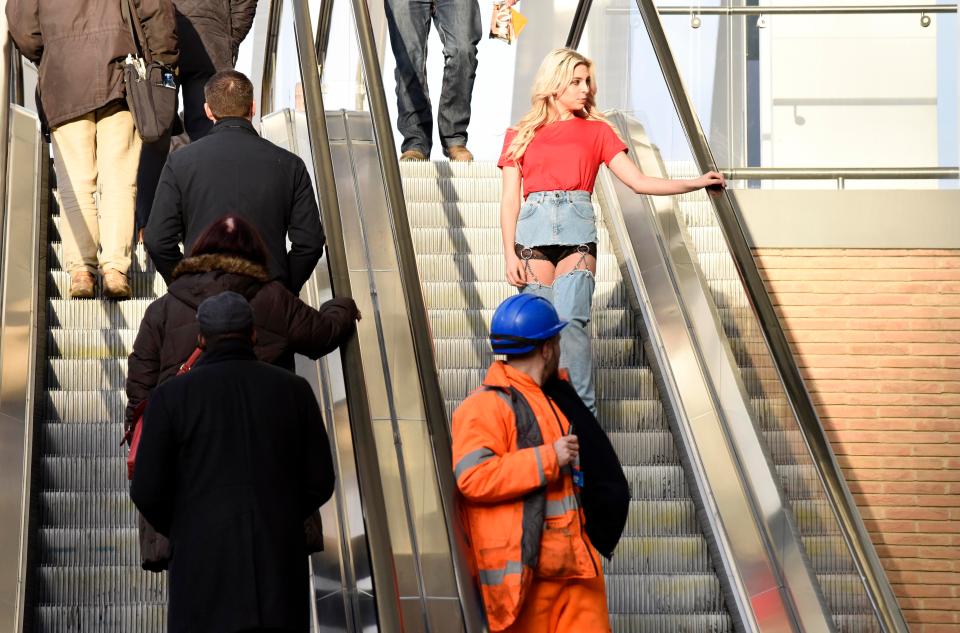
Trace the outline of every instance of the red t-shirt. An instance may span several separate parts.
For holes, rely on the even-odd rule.
[[[538,129],[518,163],[506,158],[507,150],[516,134],[515,130],[507,129],[498,167],[519,166],[521,173],[525,197],[531,193],[542,191],[574,191],[579,190],[592,192],[600,164],[610,162],[618,153],[628,150],[607,122],[574,117],[563,121],[555,121]]]

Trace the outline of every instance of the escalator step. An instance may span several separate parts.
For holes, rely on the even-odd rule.
[[[494,161],[474,161],[468,162],[446,161],[406,161],[400,163],[401,174],[405,182],[411,178],[494,178],[500,180],[501,172]]]
[[[53,421],[68,421],[80,423],[101,422],[108,420],[122,421],[127,402],[125,393],[122,388],[79,391],[46,391],[46,419]]]
[[[84,359],[126,359],[132,351],[133,343],[137,334],[137,330],[132,328],[120,329],[75,329],[49,328],[47,332],[47,358]]]
[[[48,566],[83,568],[117,565],[126,567],[140,565],[138,532],[135,527],[117,528],[82,528],[44,527],[39,530],[39,543],[42,553],[41,565]]]
[[[630,504],[630,510],[623,537],[640,536],[701,536],[701,529],[696,517],[696,511],[693,501],[689,499],[655,500],[642,499],[633,499]]]
[[[407,205],[407,214],[412,225],[421,228],[432,228],[453,229],[469,227],[500,228],[500,202],[466,202],[462,203],[438,202],[415,202]]]
[[[608,604],[611,614],[680,614],[715,613],[723,611],[719,582],[713,573],[705,574],[647,574],[643,575],[625,574],[607,574],[606,585]]]
[[[501,180],[499,175],[488,177],[452,178],[418,177],[404,178],[403,185],[405,199],[411,203],[426,202],[490,202],[499,200],[501,188]]]
[[[75,491],[128,491],[129,485],[126,474],[126,465],[125,456],[119,455],[115,457],[68,457],[44,456],[41,461],[41,483],[44,490]]]
[[[135,604],[119,605],[108,602],[98,605],[40,605],[35,608],[35,630],[62,633],[166,633],[166,605],[158,600],[153,604]]]
[[[107,389],[118,390],[124,388],[126,379],[126,358],[95,359],[55,358],[47,361],[46,385],[49,390],[89,391]]]
[[[115,422],[96,422],[84,423],[62,422],[50,422],[41,424],[43,453],[48,456],[105,457],[125,456],[126,448],[120,446],[122,426]]]
[[[110,528],[135,526],[137,519],[135,508],[130,500],[127,489],[107,491],[66,491],[44,490],[40,496],[40,519],[42,525],[54,527],[100,528]]]
[[[62,299],[49,299],[48,304],[48,326],[66,329],[97,330],[108,329],[137,330],[144,313],[153,299],[134,299],[122,301],[104,301],[93,299],[80,300]]]
[[[41,566],[37,568],[38,590],[38,604],[72,606],[129,605],[134,608],[140,608],[149,603],[166,606],[165,574],[145,573],[138,564],[123,566],[76,567],[53,567]]]
[[[604,571],[608,574],[663,574],[667,573],[684,574],[708,574],[713,570],[706,543],[702,536],[643,537],[627,536],[620,539],[615,555],[611,561],[604,561]]]

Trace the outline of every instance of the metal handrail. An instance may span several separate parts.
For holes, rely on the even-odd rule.
[[[656,11],[661,15],[723,15],[727,16],[742,15],[825,15],[848,14],[902,14],[919,13],[923,14],[942,13],[957,13],[957,4],[927,4],[925,5],[823,5],[819,6],[783,5],[707,7],[693,6],[664,6],[656,7]],[[631,12],[628,8],[610,8],[609,13]]]
[[[907,625],[833,453],[796,363],[747,241],[733,195],[728,191],[712,199],[724,236],[797,419],[812,456],[814,465],[826,491],[858,570],[865,583],[882,627],[888,633],[908,633]],[[691,98],[684,85],[656,7],[652,0],[636,0],[639,11],[698,168],[703,171],[717,171],[718,167],[698,118]]]
[[[329,45],[332,16],[334,5],[334,0],[321,0],[317,22],[317,28],[315,44],[316,54],[318,61],[318,66],[322,75],[326,60]]]
[[[580,0],[578,3],[574,13],[565,46],[569,48],[576,48],[582,37],[583,31],[592,6],[592,0]]]
[[[354,335],[341,347],[342,353],[345,391],[357,460],[357,473],[362,495],[371,569],[375,586],[374,596],[380,630],[390,633],[403,631],[398,599],[396,594],[397,578],[389,530],[389,521],[378,468],[379,461],[373,433],[364,373],[358,339]],[[307,112],[307,125],[312,147],[312,154],[321,213],[327,238],[337,247],[326,249],[332,289],[335,296],[351,296],[349,269],[343,245],[345,241],[338,200],[315,47],[312,30],[308,0],[292,0],[296,40],[300,62],[304,101]],[[279,2],[271,0],[271,16]]]
[[[272,112],[274,103],[273,92],[275,77],[277,52],[279,40],[280,19],[282,12],[282,0],[268,0],[266,35],[262,71],[259,109],[262,117]]]
[[[905,179],[960,179],[960,167],[940,167],[864,168],[749,168],[725,168],[720,170],[729,180],[815,180],[824,179],[828,180],[839,179],[882,180]]]
[[[378,150],[387,198],[393,221],[393,230],[406,309],[410,320],[410,328],[427,425],[431,437],[437,479],[447,527],[447,532],[466,633],[479,633],[487,630],[478,588],[474,582],[466,556],[457,507],[457,490],[452,469],[452,444],[430,332],[431,328],[422,291],[396,150],[370,12],[366,0],[352,0],[375,143]]]

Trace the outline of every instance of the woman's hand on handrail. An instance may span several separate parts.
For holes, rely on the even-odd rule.
[[[675,179],[654,177],[643,174],[634,162],[622,151],[607,164],[616,177],[638,194],[655,195],[672,195],[681,194],[709,187],[711,192],[721,190],[725,185],[725,180],[721,174],[711,171],[696,179]]]

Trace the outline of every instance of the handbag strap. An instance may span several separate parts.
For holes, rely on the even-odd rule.
[[[133,0],[121,0],[121,11],[124,19],[129,25],[131,30],[131,34],[139,56],[143,58],[147,64],[151,64],[153,60],[142,25],[138,10]]]
[[[202,353],[203,349],[199,347],[197,347],[190,356],[180,368],[177,373],[177,375],[181,375],[190,371]]]

